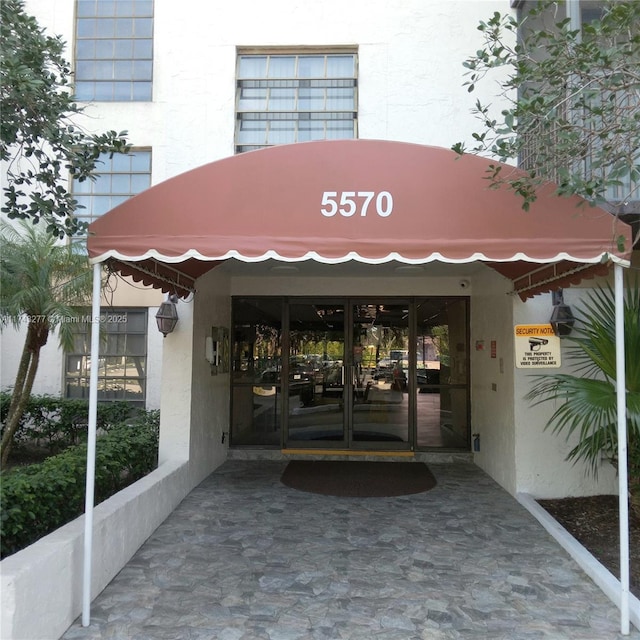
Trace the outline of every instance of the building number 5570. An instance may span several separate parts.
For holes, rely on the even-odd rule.
[[[328,217],[333,217],[338,213],[345,217],[351,217],[357,215],[364,217],[367,215],[371,203],[375,200],[374,204],[371,208],[375,208],[375,213],[381,217],[386,217],[390,216],[393,210],[393,196],[387,191],[382,191],[377,193],[372,191],[360,191],[356,192],[350,191],[339,192],[331,191],[324,191],[322,197],[322,206],[320,210],[323,216]]]

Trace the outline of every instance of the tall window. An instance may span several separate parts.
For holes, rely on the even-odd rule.
[[[127,400],[137,405],[144,406],[146,395],[147,309],[110,309],[103,312],[101,327],[103,332],[98,363],[98,400],[103,401]],[[66,356],[65,379],[65,398],[89,398],[89,390],[91,323],[77,323],[73,349]]]
[[[242,54],[238,56],[237,76],[236,125],[236,153],[273,145],[314,140],[355,138],[357,118],[357,79],[356,75],[357,57],[355,53],[305,54]]]
[[[150,101],[152,97],[153,29],[153,0],[77,0],[75,64],[75,95],[79,101]]]
[[[72,188],[73,194],[81,207],[76,212],[76,216],[80,221],[89,223],[124,201],[148,188],[151,183],[151,150],[137,150],[129,154],[114,154],[112,158],[107,154],[102,154],[96,166],[96,180],[74,181]]]

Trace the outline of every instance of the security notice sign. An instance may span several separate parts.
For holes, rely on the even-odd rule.
[[[561,366],[561,353],[560,338],[556,336],[550,324],[537,324],[533,325],[515,325],[515,349],[516,367],[528,369],[557,368]]]

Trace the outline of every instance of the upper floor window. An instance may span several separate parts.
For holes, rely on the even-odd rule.
[[[153,0],[77,0],[75,55],[75,95],[79,101],[150,101],[152,97],[153,29]]]
[[[277,53],[239,54],[237,69],[236,129],[235,142],[237,153],[278,144],[327,139],[344,139],[355,138],[357,133],[357,57],[355,53]]]
[[[115,154],[110,158],[108,153],[101,155],[96,166],[96,176],[94,180],[74,181],[72,187],[72,192],[80,207],[76,212],[76,216],[79,220],[88,224],[111,209],[133,196],[148,188],[151,183],[151,150],[136,150],[128,154]]]

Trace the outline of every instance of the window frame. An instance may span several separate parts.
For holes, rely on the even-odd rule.
[[[76,0],[74,22],[74,49],[75,99],[81,102],[149,102],[153,100],[154,33],[155,25],[155,0],[123,0],[120,6],[131,5],[133,12],[118,16],[118,6],[121,0],[112,0],[113,13],[100,15],[99,7],[108,5],[97,0]],[[149,33],[136,34],[136,23],[140,20],[150,20]],[[117,55],[118,44],[129,43],[131,47],[131,56]],[[87,27],[90,20],[94,21],[92,34],[81,34],[83,21],[87,21]],[[112,56],[100,55],[98,49],[111,42]],[[112,34],[100,33],[108,25],[107,21],[113,21]],[[93,1],[94,11],[87,15],[80,6],[89,7]],[[149,5],[149,12],[136,13],[136,8]],[[93,64],[93,71],[86,78],[84,68],[88,68]],[[93,55],[80,51],[93,45]],[[126,20],[131,22],[131,27],[128,31],[122,28]],[[122,73],[128,65],[130,72]],[[143,50],[136,52],[136,48],[149,50]],[[102,66],[102,73],[97,72]],[[140,73],[143,77],[135,78]],[[121,72],[115,73],[119,67]]]
[[[98,402],[129,402],[134,406],[146,407],[147,398],[148,364],[148,318],[149,312],[147,307],[110,307],[101,309],[101,337],[98,362]],[[63,369],[63,397],[69,399],[88,399],[90,383],[90,345],[92,325],[90,321],[91,309],[86,309],[86,313],[80,316],[80,321],[74,324],[74,333],[79,337],[85,349],[76,348],[77,343],[74,339],[74,348],[64,353]],[[125,395],[128,381],[138,381],[142,391],[140,399],[129,399],[125,397],[105,397],[108,381],[122,380],[125,384],[122,390]],[[141,358],[144,371],[142,376],[138,370],[134,375],[126,375],[129,364],[124,362],[124,375],[108,375],[108,358]],[[129,324],[129,314],[135,314],[141,317],[142,328],[126,331],[108,331],[110,325],[120,326]],[[127,353],[128,336],[143,336],[143,353],[135,354]],[[109,336],[125,336],[123,353],[118,353],[118,349],[109,352]],[[83,391],[78,395],[70,395],[69,390],[74,381],[78,381],[77,388]],[[72,359],[78,359],[78,375],[70,374]],[[116,340],[116,346],[121,342]]]
[[[70,191],[71,195],[79,203],[74,215],[79,221],[90,224],[115,207],[152,186],[153,156],[152,147],[133,147],[128,154],[115,154],[110,159],[108,153],[102,155],[107,157],[110,163],[109,170],[113,167],[114,161],[129,160],[130,167],[136,154],[148,154],[148,168],[143,171],[103,170],[98,163],[93,173],[97,175],[95,181],[90,178],[81,182],[71,178]],[[105,191],[95,191],[95,187],[100,185],[101,181],[109,179],[109,183],[112,187],[114,176],[128,176],[130,187],[134,176],[149,176],[145,186],[139,190]],[[107,198],[111,199],[108,208],[101,213],[94,213],[95,209],[96,198]],[[113,203],[114,198],[120,200]],[[77,237],[85,237],[83,234]]]
[[[322,139],[356,139],[358,135],[358,48],[351,46],[335,46],[331,47],[279,47],[275,48],[237,47],[236,55],[234,150],[238,153],[283,144]],[[352,75],[328,73],[329,58],[352,57]],[[241,67],[243,60],[250,57],[265,58],[264,72],[253,76],[242,74]],[[301,59],[324,57],[322,75],[305,74],[300,72]],[[278,58],[293,58],[293,72],[270,74],[273,59]],[[256,129],[262,136],[262,140],[242,139],[243,125],[252,122],[260,125]],[[256,101],[262,102],[254,108],[243,105],[243,91],[255,91]],[[306,108],[300,108],[302,93],[308,94],[304,99],[310,101],[322,99],[322,108],[310,105]],[[353,103],[349,108],[339,107],[341,89],[352,92],[345,98]],[[279,108],[271,103],[275,91],[283,93],[281,100],[291,102]],[[349,124],[343,128],[349,131],[348,137],[340,134],[341,125],[330,127],[331,122]],[[333,108],[328,108],[327,102],[334,99]],[[322,135],[316,134],[321,126]],[[329,97],[333,91],[336,97]],[[262,91],[264,97],[258,97]],[[278,127],[278,123],[286,125]]]

